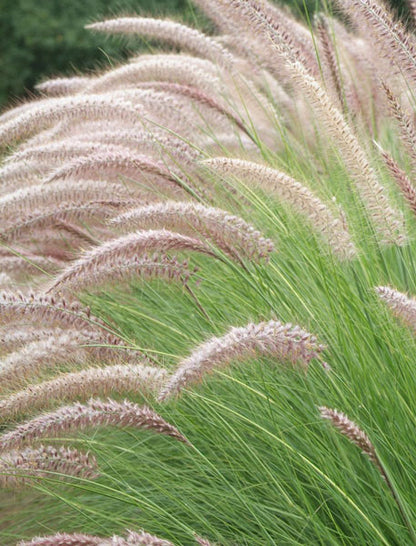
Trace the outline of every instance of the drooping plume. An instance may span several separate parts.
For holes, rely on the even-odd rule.
[[[315,79],[307,73],[300,63],[287,63],[292,71],[294,80],[304,92],[311,102],[322,123],[325,127],[337,146],[348,169],[350,174],[355,181],[356,185],[369,216],[374,223],[376,229],[385,244],[403,245],[407,238],[402,215],[392,207],[385,190],[378,180],[375,172],[357,138],[339,110],[333,104],[328,95]]]
[[[54,123],[64,120],[89,119],[114,119],[131,123],[131,119],[140,122],[140,117],[143,113],[143,108],[139,105],[134,105],[125,100],[104,95],[82,95],[48,99],[40,104],[29,107],[14,118],[3,123],[0,116],[0,147],[5,146],[16,140],[29,137],[34,133],[50,126]]]
[[[66,78],[61,77],[47,80],[35,86],[36,89],[41,93],[51,97],[57,97],[64,96],[79,92],[87,86],[89,82],[89,78],[84,76],[75,76]]]
[[[0,294],[0,323],[9,326],[10,324],[23,322],[38,325],[40,322],[43,326],[50,325],[48,326],[68,327],[82,331],[92,331],[98,338],[106,342],[110,345],[124,345],[123,341],[111,332],[111,329],[105,322],[91,314],[89,309],[76,302],[67,303],[64,299],[32,294],[25,295],[18,292],[1,291]]]
[[[48,291],[53,293],[61,286],[75,283],[85,275],[94,275],[95,271],[99,270],[120,260],[129,260],[137,256],[144,255],[150,252],[166,252],[171,250],[182,251],[194,251],[212,256],[216,256],[207,244],[198,239],[165,230],[149,230],[147,231],[138,231],[107,242],[84,253],[82,257],[75,261],[54,280]]]
[[[62,533],[43,537],[37,537],[27,541],[20,541],[17,546],[110,546],[112,539],[107,539],[96,536],[77,533],[72,534]]]
[[[322,52],[321,59],[324,69],[324,75],[326,75],[328,80],[326,82],[333,93],[335,99],[341,107],[345,108],[344,93],[340,71],[339,62],[334,44],[326,17],[322,14],[316,17],[316,26],[319,43]]]
[[[30,386],[23,390],[4,398],[0,402],[0,420],[9,420],[37,409],[42,409],[55,402],[72,401],[76,399],[85,400],[95,396],[105,396],[116,393],[121,394],[129,393],[147,396],[154,395],[159,391],[167,377],[165,369],[137,364],[121,364],[99,368],[92,368],[76,372],[64,374],[45,382]]]
[[[397,185],[407,203],[414,214],[416,215],[416,189],[404,170],[400,168],[396,161],[386,152],[382,150],[382,156],[385,163],[389,171],[391,176]]]
[[[268,2],[253,0],[231,0],[226,13],[230,19],[236,21],[234,33],[237,39],[239,29],[244,28],[249,29],[247,36],[250,41],[251,48],[255,54],[274,74],[281,75],[284,70],[282,60],[279,55],[280,52],[292,59],[302,62],[304,66],[313,72],[317,73],[317,62],[313,49],[304,34],[298,31],[299,26],[279,9]],[[250,49],[246,48],[245,55],[250,56]]]
[[[96,458],[88,453],[82,453],[77,450],[64,447],[56,448],[52,446],[41,446],[38,448],[27,448],[21,451],[14,451],[0,454],[0,487],[15,488],[30,483],[31,478],[36,478],[49,477],[53,479],[69,477],[77,477],[85,479],[90,479],[98,477],[98,470]]]
[[[384,471],[377,456],[375,448],[366,434],[342,412],[322,406],[319,409],[322,418],[329,420],[335,428],[336,428],[354,444],[361,449],[362,453],[367,456],[370,460],[377,468],[384,478]]]
[[[116,34],[131,34],[165,42],[172,46],[181,48],[194,54],[208,59],[225,67],[231,67],[233,63],[232,55],[223,47],[213,39],[197,30],[174,21],[140,17],[121,17],[123,18],[112,19],[87,25],[85,28],[95,31]]]
[[[139,351],[123,349],[119,346],[113,347],[104,344],[99,335],[95,335],[89,331],[69,330],[62,333],[54,333],[49,336],[33,341],[9,354],[0,361],[0,391],[14,389],[23,385],[31,378],[42,372],[52,369],[59,369],[59,365],[64,364],[78,365],[97,360],[103,363],[126,362],[135,362],[143,360],[143,355]],[[112,341],[110,335],[107,340]],[[97,371],[97,379],[99,374]]]
[[[251,323],[245,327],[233,328],[222,337],[214,337],[196,348],[191,355],[180,362],[177,368],[162,390],[159,397],[162,401],[180,392],[189,385],[199,381],[208,373],[218,367],[222,367],[235,360],[241,360],[256,355],[272,356],[286,362],[297,363],[306,370],[311,359],[317,358],[324,348],[313,335],[296,326],[285,324],[273,320],[256,324]]]
[[[156,176],[164,179],[171,184],[177,185],[178,181],[164,166],[151,158],[121,148],[117,151],[111,151],[111,149],[102,154],[91,154],[84,157],[76,158],[56,170],[48,177],[43,182],[48,183],[58,180],[77,179],[99,179],[103,177],[111,178],[117,180],[128,178],[135,180],[139,180],[142,173]]]
[[[33,210],[43,211],[47,210],[51,207],[60,207],[64,203],[77,203],[81,204],[86,203],[99,202],[103,203],[103,208],[106,202],[110,203],[119,201],[123,199],[128,203],[129,193],[121,184],[113,184],[109,183],[105,184],[96,181],[84,180],[77,182],[74,180],[61,180],[47,185],[41,184],[35,185],[25,188],[20,188],[0,198],[0,214],[2,219],[2,223],[0,233],[5,232],[9,226],[17,224],[16,218],[34,218]]]
[[[64,202],[57,205],[50,204],[46,204],[44,208],[34,209],[29,209],[23,212],[21,216],[14,217],[10,222],[0,233],[0,240],[7,242],[17,239],[21,240],[23,236],[29,232],[32,236],[35,234],[39,236],[42,231],[49,228],[65,228],[71,225],[71,220],[76,221],[83,219],[95,220],[98,225],[113,215],[117,211],[127,208],[132,205],[132,200],[107,198],[109,199],[104,199],[72,201]],[[85,241],[86,237],[90,242],[95,241],[83,233],[81,238]],[[69,231],[73,236],[77,228],[74,226]],[[79,229],[76,234],[78,236],[83,232]]]
[[[128,531],[126,539],[120,536],[114,536],[110,538],[105,538],[91,535],[79,534],[78,533],[72,534],[61,533],[51,536],[35,538],[29,541],[18,542],[18,546],[175,546],[171,542],[157,537],[143,531],[138,532]]]
[[[211,94],[208,94],[203,90],[193,86],[169,82],[146,82],[139,84],[141,88],[147,88],[190,99],[197,105],[203,107],[207,108],[218,115],[227,119],[245,133],[251,138],[250,132],[238,115],[227,106],[221,103],[218,98],[214,98]]]
[[[386,95],[390,110],[398,125],[400,133],[401,141],[412,163],[413,172],[416,173],[416,128],[414,123],[410,116],[404,111],[399,101],[392,91],[385,82],[381,82]]]
[[[69,434],[88,429],[99,427],[111,426],[122,428],[126,427],[149,430],[156,433],[170,436],[181,442],[188,443],[185,437],[173,426],[167,422],[158,414],[146,406],[140,406],[129,401],[117,402],[113,400],[103,401],[96,399],[92,399],[85,405],[78,403],[60,408],[53,412],[44,414],[18,426],[13,430],[0,436],[0,451],[5,451],[13,449],[19,449],[26,444],[37,441],[43,437],[54,437],[63,434]]]
[[[217,70],[214,64],[207,60],[185,55],[172,55],[163,55],[141,56],[134,62],[109,71],[95,80],[86,88],[85,93],[94,93],[107,92],[127,85],[145,81],[170,81],[174,83],[182,83],[208,90],[215,90],[220,86],[219,79],[216,75]]]
[[[159,278],[165,281],[175,281],[186,285],[191,277],[196,273],[197,268],[190,268],[187,260],[180,261],[177,257],[158,252],[150,255],[136,256],[118,257],[108,262],[106,261],[97,263],[95,267],[82,276],[78,275],[62,282],[55,289],[55,281],[52,281],[52,287],[45,287],[45,291],[50,294],[57,292],[66,297],[70,297],[77,294],[79,289],[95,289],[103,285],[113,282],[121,283],[136,280],[146,281]]]
[[[387,4],[374,0],[336,0],[338,6],[349,16],[359,29],[370,35],[375,44],[378,46],[379,53],[383,56],[387,56],[391,62],[397,69],[397,71],[405,74],[414,81],[416,80],[416,46],[413,38],[406,30],[403,24],[393,16],[392,12],[387,8]]]
[[[416,298],[410,298],[405,294],[387,286],[378,286],[376,291],[380,298],[385,302],[395,315],[404,321],[409,326],[413,329],[414,333],[416,333]]]
[[[124,228],[132,226],[139,228],[156,228],[173,229],[182,232],[205,237],[209,239],[222,250],[232,257],[241,256],[254,260],[267,259],[274,248],[273,242],[269,239],[264,238],[260,232],[240,218],[220,209],[187,202],[166,202],[133,209],[111,219],[110,223]]]
[[[330,208],[326,205],[306,187],[286,174],[282,172],[260,164],[240,159],[221,157],[205,160],[203,164],[222,175],[239,177],[255,182],[259,187],[270,191],[283,201],[288,204],[297,212],[307,217],[312,226],[322,235],[335,253],[342,259],[350,259],[355,256],[356,250],[348,232],[341,220],[334,215]]]

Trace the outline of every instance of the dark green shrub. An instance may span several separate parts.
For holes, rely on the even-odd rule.
[[[127,43],[100,35],[96,35],[83,29],[86,23],[109,15],[122,13],[167,14],[195,21],[195,13],[189,0],[73,0],[69,3],[58,0],[49,0],[41,2],[34,0],[0,0],[0,65],[1,69],[0,88],[0,105],[33,90],[33,86],[43,78],[52,75],[71,74],[78,70],[84,72],[108,63],[108,59],[115,62],[123,58],[127,52]],[[304,13],[305,9],[312,11],[325,3],[321,0],[285,0],[288,5],[298,4],[295,12]],[[392,0],[394,6],[403,10],[406,0]]]

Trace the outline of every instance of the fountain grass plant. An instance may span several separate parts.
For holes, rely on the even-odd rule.
[[[225,546],[284,544],[402,545],[416,543],[416,475],[414,471],[416,396],[414,303],[408,299],[416,294],[416,222],[409,198],[412,194],[411,144],[413,105],[413,35],[402,26],[389,27],[392,16],[375,0],[348,0],[345,4],[358,18],[354,30],[329,17],[318,33],[267,2],[198,0],[217,25],[219,49],[207,38],[213,52],[227,48],[232,67],[225,69],[200,58],[182,67],[191,82],[173,82],[173,70],[181,56],[153,60],[151,82],[165,82],[164,87],[141,88],[143,72],[134,84],[114,69],[93,77],[71,97],[46,97],[0,117],[0,136],[6,145],[0,208],[20,201],[26,220],[9,213],[5,233],[20,226],[13,241],[3,235],[0,261],[7,291],[0,300],[1,351],[0,372],[8,378],[10,356],[31,343],[62,336],[62,328],[80,331],[74,347],[43,368],[22,387],[3,381],[0,408],[7,408],[0,442],[7,478],[15,436],[35,450],[37,438],[54,450],[68,444],[97,461],[97,477],[80,472],[67,479],[57,466],[21,474],[23,488],[0,491],[0,537],[3,544],[95,544],[99,543],[128,544],[216,544]],[[70,180],[82,200],[82,188],[105,188],[101,214],[79,215],[68,212],[74,205]],[[143,274],[136,262],[143,258],[191,271],[190,275]],[[21,390],[45,393],[56,385],[39,418],[40,401],[12,410]],[[119,369],[124,364],[131,375],[145,363],[158,379],[153,388],[148,375],[143,389]],[[381,47],[397,38],[389,66],[365,33],[369,24]],[[15,158],[17,172],[22,158],[36,162],[36,175],[28,177],[25,166],[11,186],[7,174]],[[142,430],[124,406],[137,416],[148,415],[168,433]],[[56,141],[83,140],[109,143],[83,154],[78,145],[55,145]],[[105,392],[113,401],[88,402],[78,390],[84,376],[92,398]],[[26,371],[33,369],[29,353],[13,373],[26,382]],[[27,187],[41,188],[34,211],[27,208]],[[107,192],[125,200],[108,218]],[[390,111],[393,98],[401,101],[409,121]],[[42,207],[52,183],[55,210]],[[117,175],[114,156],[127,161],[127,171]],[[104,367],[104,353],[117,361],[114,367]],[[146,226],[130,225],[146,212]],[[78,411],[84,415],[80,426],[70,416]],[[97,420],[89,415],[95,403],[100,410]],[[46,260],[43,268],[33,266],[35,258]],[[81,350],[88,360],[71,358]],[[236,42],[239,28],[247,41]],[[111,385],[110,369],[119,374]],[[19,483],[16,464],[12,483]],[[9,267],[13,256],[20,267]]]

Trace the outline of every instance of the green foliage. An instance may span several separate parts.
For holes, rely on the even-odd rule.
[[[95,313],[112,318],[127,336],[135,337],[139,346],[149,348],[167,365],[172,365],[210,335],[220,335],[232,325],[242,325],[276,315],[283,320],[307,325],[329,346],[325,355],[333,369],[329,375],[316,360],[306,375],[269,358],[251,359],[206,377],[202,385],[165,406],[155,407],[166,419],[178,426],[193,444],[192,448],[146,433],[114,430],[81,436],[73,445],[98,455],[102,476],[92,483],[77,479],[73,487],[59,486],[54,477],[38,484],[39,494],[26,493],[27,509],[20,498],[18,515],[2,503],[3,540],[29,537],[46,531],[83,531],[106,536],[139,526],[173,541],[178,546],[192,546],[192,532],[197,532],[225,546],[286,544],[375,545],[408,544],[408,536],[395,503],[380,475],[359,450],[319,418],[317,406],[323,404],[342,409],[364,426],[397,481],[401,497],[414,510],[412,493],[415,482],[412,462],[416,445],[410,419],[415,410],[414,338],[386,310],[373,291],[374,285],[389,283],[415,293],[415,266],[412,256],[415,248],[380,250],[362,241],[365,251],[361,260],[346,267],[321,254],[317,240],[283,206],[258,197],[255,223],[269,233],[279,233],[279,251],[268,266],[250,266],[248,271],[198,258],[202,283],[195,291],[209,320],[200,312],[193,299],[180,287],[157,282],[136,284],[130,293],[115,291],[88,299]],[[331,184],[342,186],[344,174],[331,165]]]

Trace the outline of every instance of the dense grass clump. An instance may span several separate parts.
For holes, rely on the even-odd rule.
[[[51,79],[40,84],[38,97],[0,115],[0,245],[0,419],[3,430],[0,436],[0,533],[2,544],[145,544],[164,545],[369,544],[399,545],[416,543],[415,452],[416,379],[414,357],[416,346],[416,218],[415,35],[377,0],[338,0],[342,19],[323,12],[306,26],[288,11],[264,0],[197,0],[196,5],[213,22],[213,35],[169,20],[123,17],[90,24],[91,31],[151,36],[166,47],[162,52],[132,56],[126,63],[98,73]]]

